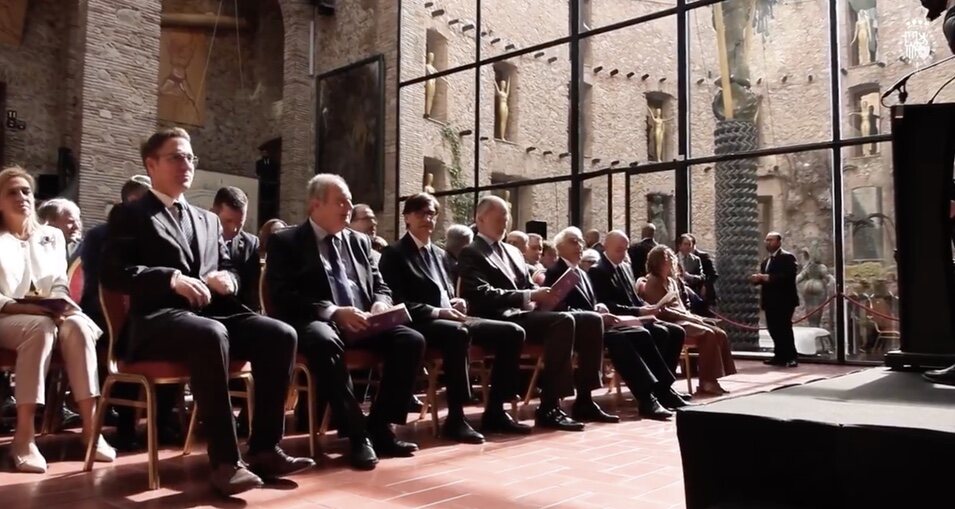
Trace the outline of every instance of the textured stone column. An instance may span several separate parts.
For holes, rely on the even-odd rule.
[[[161,1],[145,2],[141,0],[87,0],[80,5],[79,28],[85,35],[85,47],[77,123],[79,136],[79,202],[86,223],[91,224],[105,220],[109,205],[118,201],[121,185],[130,175],[143,172],[139,151],[141,140],[152,133],[157,124],[157,87],[160,46],[160,23]]]
[[[310,27],[313,9],[309,0],[280,0],[285,35],[284,50],[284,82],[280,130],[282,138],[282,150],[280,184],[280,216],[291,223],[303,220],[307,182],[314,173],[314,90],[313,79],[309,75]]]

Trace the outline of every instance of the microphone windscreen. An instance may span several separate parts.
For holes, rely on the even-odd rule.
[[[952,8],[947,11],[943,24],[943,32],[948,43],[950,49],[955,55],[955,8]]]

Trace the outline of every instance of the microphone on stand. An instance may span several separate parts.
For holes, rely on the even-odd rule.
[[[915,75],[955,59],[955,55],[954,55],[915,70],[906,75],[900,79],[886,92],[881,97],[882,106],[887,106],[885,103],[885,99],[898,90],[900,103],[905,104],[908,97],[908,92],[906,88],[906,85],[909,79]]]

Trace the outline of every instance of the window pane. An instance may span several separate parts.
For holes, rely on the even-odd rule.
[[[783,248],[796,256],[800,264],[797,282],[800,305],[793,316],[797,350],[800,355],[822,358],[835,358],[835,304],[828,300],[835,295],[834,262],[834,244],[832,235],[831,158],[828,151],[815,151],[697,166],[691,169],[691,230],[697,238],[700,248],[714,255],[719,276],[716,286],[718,313],[745,326],[726,325],[735,349],[772,351],[773,343],[764,327],[757,333],[746,328],[766,324],[759,310],[758,289],[748,282],[748,276],[759,271],[760,263],[767,255],[763,242],[767,233],[777,231],[783,236]]]
[[[534,1],[516,0],[484,0],[481,5],[482,13],[482,59],[507,53],[559,39],[569,35],[570,18],[569,8],[571,0],[538,0]],[[546,59],[549,55],[535,57]]]
[[[424,84],[411,85],[401,89],[400,131],[399,196],[408,196],[426,190],[437,192],[466,188],[474,186],[474,70],[469,70],[438,79],[431,117],[425,117],[424,112],[427,92]],[[471,223],[470,204],[473,200],[473,195],[469,194],[467,199],[455,199],[441,198],[443,220]]]
[[[529,55],[505,60],[481,67],[481,107],[480,130],[481,144],[481,185],[566,175],[570,174],[571,162],[568,145],[568,132],[570,63],[567,44],[548,50],[546,58],[536,59]]]
[[[475,62],[476,53],[476,0],[457,0],[453,3],[437,2],[426,0],[403,0],[401,15],[401,39],[400,43],[401,59],[401,80],[404,81],[420,77],[428,73],[444,70]]]
[[[584,171],[677,159],[677,126],[676,18],[671,16],[621,30],[582,39],[580,52],[583,63],[583,82],[580,95],[580,121],[582,136],[581,144],[584,157]]]
[[[842,149],[843,165],[843,200],[845,271],[846,294],[855,302],[846,301],[846,318],[848,329],[846,340],[847,357],[851,359],[881,361],[886,352],[898,347],[898,303],[897,270],[893,255],[895,247],[895,222],[891,143],[881,143],[875,157],[860,155],[854,146]],[[860,304],[873,309],[875,313],[868,313]]]
[[[676,214],[675,179],[672,169],[658,172],[634,175],[630,176],[630,206],[631,242],[640,241],[640,231],[646,224],[653,224],[656,229],[655,240],[659,243],[673,247],[676,229],[675,218]]]
[[[580,10],[581,32],[624,21],[674,7],[676,6],[676,0],[580,0]],[[622,51],[627,47],[621,47]]]
[[[696,157],[710,155],[716,151],[727,153],[829,140],[831,136],[828,11],[827,2],[778,2],[772,10],[757,9],[752,1],[730,0],[693,10],[688,15],[690,51],[689,77],[691,154]],[[732,78],[731,92],[724,101],[720,68],[726,65]],[[722,27],[727,50],[724,55],[719,48],[717,26]],[[716,116],[728,119],[727,110],[732,113],[732,122],[719,122]],[[722,24],[716,23],[717,15],[722,15]],[[753,13],[759,15],[754,24]]]
[[[570,186],[569,182],[552,183],[531,185],[517,185],[513,187],[491,191],[484,194],[492,194],[502,197],[510,204],[511,216],[510,230],[520,230],[529,233],[538,233],[546,239],[550,239],[562,229],[569,225],[569,198]]]

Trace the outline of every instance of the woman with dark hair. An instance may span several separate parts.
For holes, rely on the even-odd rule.
[[[34,209],[34,179],[20,167],[11,167],[0,171],[0,296],[0,348],[15,350],[17,354],[15,371],[16,379],[17,425],[11,448],[11,455],[16,469],[23,472],[44,473],[48,465],[35,444],[34,416],[37,405],[44,404],[45,379],[54,347],[59,348],[83,423],[83,438],[88,442],[92,434],[93,417],[99,393],[95,344],[103,331],[70,299],[66,263],[66,243],[62,232],[55,227],[38,224]],[[116,458],[115,450],[100,436],[95,448],[97,461],[111,462]],[[59,307],[42,305],[44,301],[28,302],[23,298],[56,299],[64,305]]]
[[[282,219],[273,218],[265,222],[260,229],[258,234],[259,242],[259,253],[260,259],[264,260],[267,252],[267,247],[268,241],[272,234],[289,226]]]
[[[700,392],[719,395],[728,392],[720,386],[717,379],[737,372],[726,333],[709,320],[694,314],[688,310],[683,298],[684,292],[678,272],[679,264],[675,253],[669,248],[663,245],[658,245],[651,250],[647,256],[647,276],[637,281],[637,291],[648,304],[655,304],[667,298],[659,319],[679,325],[686,331],[687,344],[694,343],[699,352]],[[672,292],[676,297],[669,296]]]

